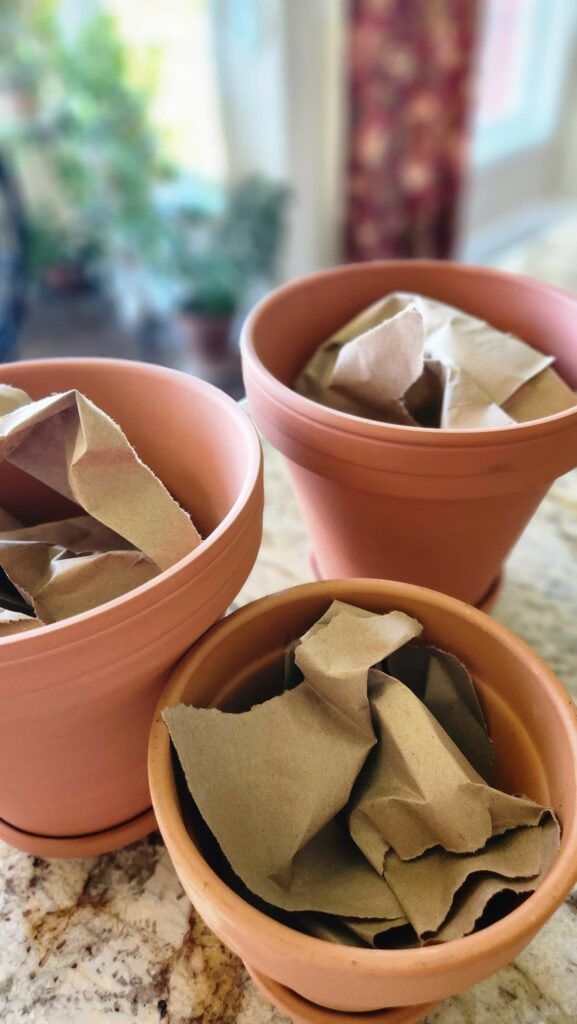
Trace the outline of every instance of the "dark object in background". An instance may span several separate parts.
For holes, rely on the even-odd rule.
[[[186,349],[192,356],[211,363],[216,363],[230,356],[229,343],[232,327],[233,317],[232,313],[210,314],[191,312],[184,309],[180,312],[178,319],[178,329]]]
[[[16,357],[18,341],[26,309],[27,269],[27,247],[28,235],[23,208],[16,182],[4,157],[0,154],[0,362],[8,361]]]

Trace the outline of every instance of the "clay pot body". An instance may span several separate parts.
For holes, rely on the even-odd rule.
[[[250,572],[260,543],[263,500],[260,445],[252,424],[235,403],[211,386],[186,375],[151,365],[112,360],[74,359],[11,364],[1,367],[1,381],[23,389],[35,398],[76,387],[111,415],[121,426],[138,453],[189,512],[205,540],[197,549],[148,583],[105,605],[36,631],[0,639],[0,835],[17,846],[46,855],[77,855],[115,847],[155,827],[153,817],[122,834],[113,831],[150,809],[146,770],[146,750],[149,725],[158,697],[176,660],[225,610]],[[0,505],[28,522],[58,518],[77,508],[7,463],[0,465]],[[102,839],[82,840],[98,832]]]
[[[544,419],[490,430],[444,431],[379,423],[326,408],[293,392],[291,385],[318,345],[357,312],[393,290],[413,291],[447,302],[519,336],[537,348],[557,356],[556,367],[571,387],[577,387],[577,299],[545,284],[491,269],[431,261],[393,261],[345,266],[307,277],[277,290],[255,308],[244,326],[242,342],[243,372],[251,413],[262,434],[284,454],[307,527],[316,569],[320,578],[365,577],[396,579],[438,589],[474,604],[481,603],[500,573],[503,562],[555,478],[577,465],[577,408]]]
[[[164,840],[184,888],[205,922],[250,968],[255,975],[291,989],[312,1003],[350,1013],[432,1002],[470,987],[508,963],[520,952],[568,894],[577,877],[577,723],[574,708],[565,690],[535,653],[500,624],[454,598],[410,585],[370,580],[319,582],[289,589],[242,608],[209,631],[178,666],[161,699],[151,733],[149,752],[149,775],[154,809]],[[538,891],[511,914],[481,932],[447,944],[411,950],[381,951],[341,946],[307,936],[272,919],[244,901],[218,877],[203,853],[206,830],[190,812],[191,800],[175,770],[168,734],[159,710],[180,702],[243,709],[270,696],[278,685],[282,653],[288,640],[301,635],[322,613],[335,597],[375,611],[402,610],[422,621],[426,640],[454,653],[471,669],[497,750],[497,783],[507,791],[526,794],[556,809],[563,826],[562,848],[550,873]]]

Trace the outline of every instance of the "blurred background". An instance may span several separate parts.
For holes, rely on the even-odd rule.
[[[198,373],[238,397],[242,392],[238,352],[239,327],[249,307],[277,283],[337,262],[388,257],[450,257],[520,270],[577,291],[577,3],[573,0],[162,0],[3,0],[0,15],[0,360],[65,355],[97,355],[152,360]]]

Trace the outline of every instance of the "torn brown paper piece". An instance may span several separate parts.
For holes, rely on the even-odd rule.
[[[0,607],[0,638],[11,635],[29,631],[38,627],[38,622],[33,618],[25,614]]]
[[[484,429],[506,426],[513,422],[512,418],[482,390],[472,377],[460,368],[455,366],[447,366],[445,370],[445,388],[442,400],[440,419],[440,427],[448,429],[469,429],[473,428]]]
[[[457,429],[486,428],[548,415],[576,405],[577,397],[551,368],[553,357],[543,355],[523,341],[446,304],[419,295],[394,292],[363,311],[320,346],[299,375],[294,386],[299,393],[341,411],[389,422]],[[445,380],[440,388],[439,366],[445,370]]]
[[[423,327],[420,315],[415,308],[411,307],[389,318],[385,324],[380,324],[364,333],[361,338],[343,346],[338,353],[336,362],[329,379],[330,390],[343,396],[355,407],[373,410],[378,416],[394,422],[413,424],[413,420],[401,399],[414,383],[422,378],[424,367]]]
[[[131,543],[89,515],[81,515],[61,520],[37,524],[33,526],[24,526],[12,517],[0,512],[0,540],[41,542],[50,545],[56,545],[78,554],[134,549]]]
[[[0,418],[0,461],[6,459],[61,494],[77,503],[89,514],[126,539],[148,557],[162,570],[170,567],[196,547],[201,539],[188,516],[150,469],[143,464],[116,423],[79,392],[70,391],[20,405]]]
[[[7,541],[0,538],[0,563],[8,577],[31,606],[41,623],[50,624],[91,609],[116,598],[155,577],[159,571],[152,561],[137,550],[101,552],[85,556],[68,554],[63,547],[29,541]]]
[[[543,827],[516,828],[491,840],[481,852],[464,856],[448,856],[442,851],[433,851],[423,858],[409,864],[392,855],[387,868],[387,877],[399,896],[417,934],[425,940],[438,936],[442,927],[445,935],[458,933],[463,926],[469,932],[485,909],[488,899],[500,891],[507,890],[521,892],[536,888],[538,877],[550,869],[559,847],[559,828],[556,822],[548,815]],[[453,916],[450,912],[457,896],[463,892],[464,887],[468,887],[465,902],[457,908]],[[444,887],[438,883],[441,879],[445,882]],[[426,899],[420,899],[425,892]]]
[[[284,911],[307,911],[303,927],[314,934],[355,933],[355,940],[371,941],[387,931],[398,937],[410,920],[422,941],[437,940],[442,928],[470,930],[496,891],[531,891],[549,867],[557,848],[541,826],[548,812],[529,799],[507,795],[486,785],[415,693],[428,690],[432,705],[445,714],[452,701],[460,700],[465,718],[479,723],[480,708],[450,656],[439,651],[435,669],[417,667],[412,689],[368,666],[401,658],[404,643],[418,636],[420,625],[400,612],[380,616],[336,602],[294,647],[294,657],[306,679],[294,688],[241,714],[181,706],[163,712],[194,800],[235,873],[253,894]],[[440,857],[443,871],[431,870],[427,858],[437,864]],[[472,726],[469,720],[463,734],[469,742]],[[367,707],[375,726],[367,724]]]
[[[428,708],[469,762],[487,782],[491,776],[494,752],[481,709],[470,675],[456,657],[431,646],[412,641],[409,636],[403,641],[407,617],[399,619],[399,631],[397,648],[386,660],[387,671],[410,688]],[[292,642],[285,653],[285,679],[288,686],[294,678],[293,663],[311,678],[310,659],[315,650],[311,640],[321,634],[326,654],[321,650],[324,661],[321,667],[322,679],[332,679],[336,667],[346,678],[355,662],[367,663],[367,635],[372,627],[365,623],[364,627],[350,621],[351,617],[378,621],[379,615],[338,600],[332,602],[327,610],[302,638]],[[342,613],[348,618],[348,626],[345,636],[341,637],[339,629],[324,634],[324,628]],[[410,619],[410,629],[417,637],[421,630],[420,624]],[[305,662],[297,657],[299,646],[306,642]],[[366,674],[362,673],[362,695],[366,686]],[[349,660],[343,658],[342,645]],[[364,652],[359,657],[357,646]]]
[[[401,643],[417,635],[421,627],[401,612],[369,619],[350,617],[347,627],[372,623],[370,632],[362,633],[369,652],[343,641],[339,650],[341,665],[336,665],[331,642],[344,637],[343,612],[298,646],[296,654],[300,668],[309,667],[313,678],[243,714],[228,714],[215,709],[199,709],[181,705],[163,712],[196,804],[235,872],[252,892],[273,905],[292,911],[309,910],[356,916],[402,917],[396,900],[351,841],[345,826],[335,819],[348,802],[351,790],[375,739],[370,723],[366,684],[368,669],[374,660],[381,661]],[[323,673],[328,661],[336,676],[332,694]],[[349,669],[353,683],[347,686],[346,674]]]
[[[31,400],[27,394],[23,391],[10,385],[0,383],[0,417],[1,417],[21,406],[29,404]]]
[[[541,417],[545,414],[559,413],[574,407],[576,403],[576,395],[556,372],[551,368],[546,370],[520,387],[513,395],[504,402],[502,408],[515,422],[527,422]]]
[[[491,780],[494,758],[494,748],[489,736],[480,704],[469,673],[454,655],[426,645],[410,643],[401,648],[387,659],[386,667],[388,674],[406,684],[425,705],[469,763],[487,783]]]
[[[56,621],[91,609],[107,601],[118,597],[154,577],[159,572],[154,563],[132,547],[129,542],[90,516],[86,515],[24,528],[12,516],[2,513],[0,517],[0,563],[8,580],[8,586],[3,586],[0,571],[0,607],[14,612],[35,612],[39,622],[33,619],[27,628]],[[3,635],[9,633],[9,623],[14,622],[14,632],[22,631],[21,619],[4,622]]]
[[[536,832],[539,836],[540,863],[538,873],[531,878],[507,877],[505,886],[502,875],[485,874],[486,864],[482,864],[480,871],[476,874],[471,872],[457,896],[450,913],[444,923],[435,934],[435,941],[448,941],[470,933],[480,919],[493,898],[501,893],[529,894],[535,891],[546,877],[554,862],[559,850],[560,840],[560,828],[557,820],[552,817],[547,817],[539,829],[529,829],[511,833],[512,836],[533,837]],[[509,837],[507,834],[494,840],[495,844],[506,842]],[[527,863],[524,852],[518,850],[524,860],[521,870],[526,869]]]
[[[372,668],[369,679],[370,695],[378,742],[357,786],[351,804],[349,825],[352,837],[377,872],[386,874],[388,853],[392,850],[403,860],[412,860],[439,845],[448,853],[471,853],[481,850],[491,838],[512,828],[539,824],[544,809],[527,798],[512,796],[492,788],[477,774],[431,713],[409,688],[398,680]]]
[[[0,508],[0,533],[21,528],[21,524],[9,513],[3,509]]]
[[[528,798],[509,795],[487,786],[414,693],[397,680],[372,669],[369,685],[379,740],[366,765],[351,802],[350,831],[357,845],[393,890],[413,928],[421,938],[431,938],[450,915],[455,898],[469,878],[480,873],[493,874],[499,879],[531,880],[541,872],[544,853],[551,848],[540,824],[549,812]],[[462,921],[477,920],[484,908],[473,890]],[[494,893],[509,886],[495,881]]]
[[[56,522],[24,527],[12,516],[0,509],[0,566],[25,603],[34,609],[38,618],[27,622],[20,613],[24,610],[8,585],[0,585],[0,605],[7,613],[0,622],[0,635],[7,635],[77,614],[120,596],[146,582],[193,550],[201,540],[189,517],[148,467],[143,464],[116,423],[77,391],[33,401],[21,390],[0,384],[0,460],[8,460],[81,506],[88,513]]]
[[[535,891],[550,869],[558,851],[560,836],[558,822],[549,816],[540,828],[518,828],[494,839],[478,854],[448,855],[438,848],[415,861],[403,862],[393,854],[390,858],[387,879],[411,920],[414,942],[445,942],[470,933],[482,917],[493,898],[503,893],[528,894]],[[344,929],[368,945],[389,947],[397,944],[398,938],[390,921],[338,918],[336,924],[341,930],[341,941],[348,942]],[[499,874],[491,874],[493,866]],[[312,919],[308,925],[312,932]]]

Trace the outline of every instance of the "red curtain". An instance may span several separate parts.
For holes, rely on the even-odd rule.
[[[451,255],[467,148],[469,114],[476,35],[479,20],[480,0],[350,0],[349,69],[349,139],[345,224],[345,255],[350,261],[390,257],[446,257]]]

